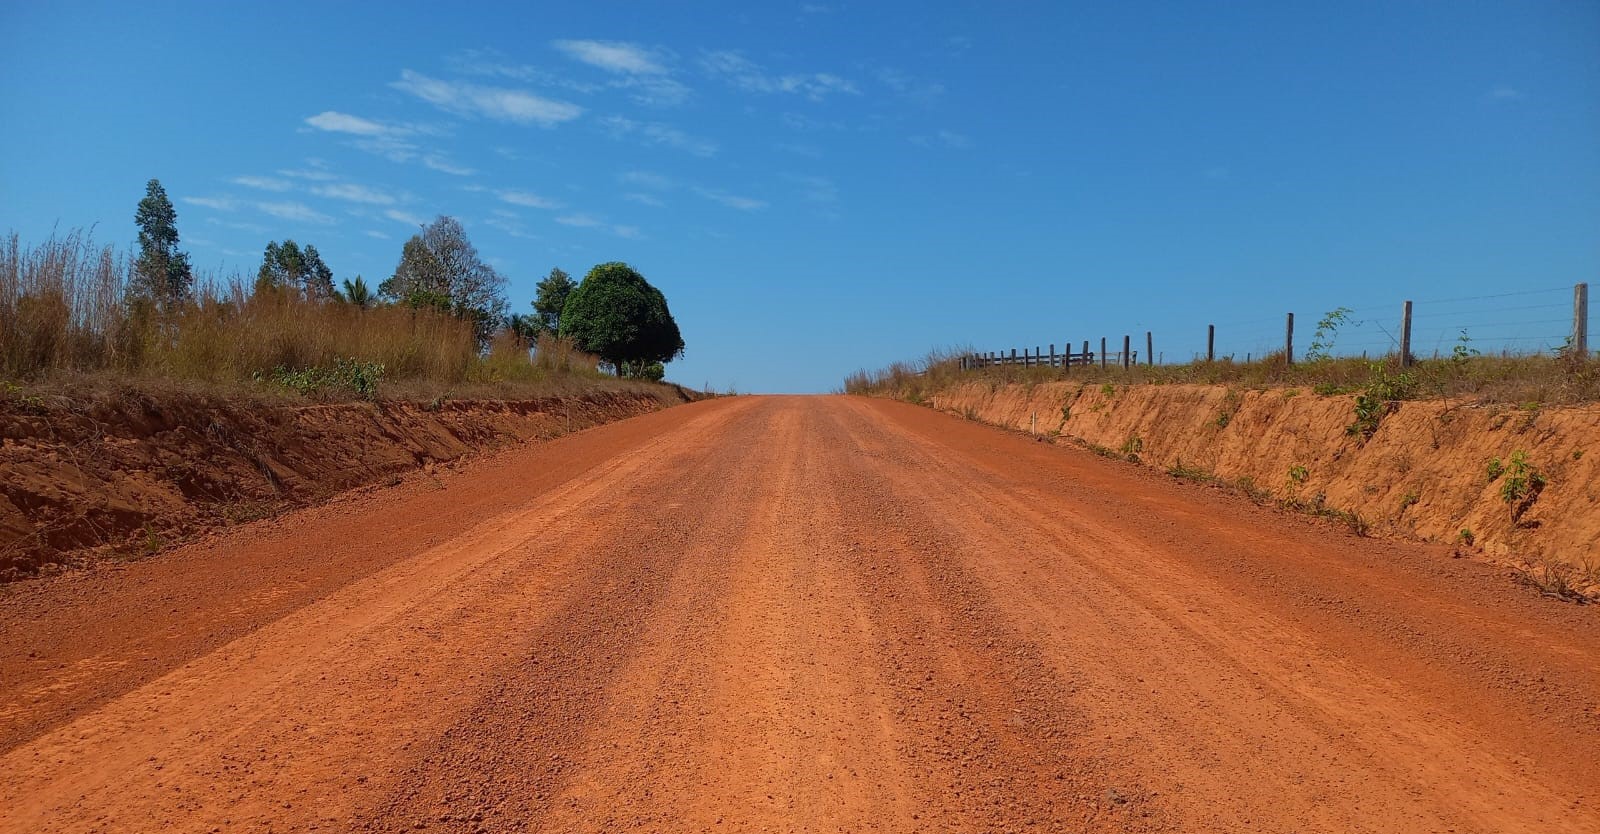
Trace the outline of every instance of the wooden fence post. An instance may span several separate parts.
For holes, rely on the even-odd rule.
[[[1091,365],[1090,342],[1086,339],[1083,343],[1083,348],[1082,357],[1083,363],[1086,367]]]
[[[1010,351],[1010,364],[1015,365],[1017,360],[1016,349],[1012,348]]]
[[[1055,344],[1051,343],[1049,347],[1050,348],[1049,359],[1049,367],[1056,367],[1056,355]]]
[[[1575,285],[1574,304],[1574,320],[1572,338],[1572,350],[1576,355],[1585,359],[1589,358],[1588,337],[1588,284],[1584,282]]]
[[[1215,325],[1208,325],[1207,350],[1207,361],[1211,362],[1215,360],[1214,347]]]
[[[1128,370],[1130,366],[1130,336],[1125,334],[1121,357],[1124,370]]]
[[[1287,314],[1286,327],[1285,356],[1286,365],[1293,365],[1293,344],[1294,322],[1294,315],[1292,312]]]
[[[1402,318],[1400,330],[1400,367],[1405,368],[1411,367],[1413,361],[1411,346],[1412,313],[1413,303],[1409,299],[1403,302]]]
[[[1100,347],[1100,364],[1102,368],[1106,367],[1107,360],[1106,355],[1106,338],[1102,336]]]
[[[1153,350],[1153,339],[1151,331],[1147,331],[1146,335],[1147,349],[1146,353],[1147,357],[1147,366],[1153,366],[1155,362],[1155,358]]]

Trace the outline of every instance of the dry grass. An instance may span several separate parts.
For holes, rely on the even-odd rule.
[[[1225,359],[1172,365],[1139,365],[1125,370],[1119,366],[1057,368],[1008,365],[963,371],[960,366],[961,350],[934,351],[919,362],[898,362],[878,371],[860,371],[845,378],[845,392],[876,395],[920,402],[946,386],[962,381],[984,381],[997,384],[1069,381],[1092,384],[1209,384],[1252,388],[1303,387],[1324,395],[1356,393],[1368,388],[1381,369],[1391,382],[1398,377],[1398,356],[1392,355],[1376,360],[1337,358],[1287,364],[1280,352],[1256,362],[1240,363]],[[1566,404],[1600,402],[1600,360],[1570,355],[1481,355],[1418,361],[1406,371],[1401,399],[1460,398],[1489,403]]]
[[[291,291],[254,292],[241,277],[200,279],[191,300],[164,312],[124,298],[129,261],[109,246],[97,247],[87,235],[75,231],[26,248],[15,234],[0,242],[0,379],[13,394],[54,395],[129,387],[274,395],[294,373],[354,362],[377,373],[384,397],[526,397],[573,393],[598,387],[633,389],[643,387],[600,373],[597,360],[576,350],[568,341],[544,335],[533,347],[505,331],[495,336],[486,351],[480,351],[470,323],[437,311],[388,306],[365,309],[344,303],[310,301]],[[317,394],[335,398],[349,394],[333,386]]]

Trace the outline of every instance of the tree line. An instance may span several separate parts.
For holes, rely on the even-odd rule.
[[[577,349],[596,356],[620,376],[661,380],[665,364],[683,355],[685,344],[664,295],[626,262],[599,263],[578,283],[557,267],[537,284],[531,313],[510,313],[506,292],[507,278],[479,255],[459,220],[441,215],[404,242],[395,271],[373,290],[359,274],[335,284],[335,276],[314,245],[288,240],[267,243],[254,285],[256,295],[293,296],[311,303],[349,304],[362,309],[391,305],[436,311],[470,323],[481,350],[497,333],[506,332],[532,345],[543,333],[569,339]],[[128,285],[129,303],[158,310],[189,302],[195,278],[186,252],[181,251],[176,210],[158,180],[151,179],[137,208],[138,250]]]

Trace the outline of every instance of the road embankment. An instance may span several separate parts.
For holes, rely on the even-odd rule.
[[[388,483],[408,473],[514,443],[542,440],[685,402],[689,395],[672,385],[638,390],[601,390],[539,399],[346,402],[313,404],[276,400],[244,400],[175,393],[122,392],[85,398],[12,399],[0,405],[0,583],[103,557],[134,557],[151,553],[223,525],[269,517],[355,488]]]
[[[1553,569],[1594,597],[1600,553],[1600,408],[1488,406],[1459,401],[1405,401],[1385,408],[1371,436],[1349,430],[1356,418],[1354,395],[1321,396],[1303,388],[1247,389],[1202,385],[1121,386],[1067,382],[1030,384],[970,381],[934,393],[928,404],[950,413],[1055,440],[1071,441],[1189,477],[1213,479],[1269,497],[1340,515],[1374,532],[1451,544],[1533,574],[1543,582]]]

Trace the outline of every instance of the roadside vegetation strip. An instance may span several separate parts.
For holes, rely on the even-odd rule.
[[[125,254],[77,229],[27,247],[14,232],[0,241],[0,380],[7,394],[98,373],[124,380],[173,381],[208,388],[280,388],[315,397],[377,399],[393,384],[444,395],[462,386],[516,384],[525,388],[612,376],[661,381],[667,363],[683,354],[685,345],[663,293],[625,263],[600,263],[579,283],[557,267],[538,283],[531,314],[510,313],[506,277],[479,254],[459,220],[442,215],[404,242],[394,273],[373,289],[362,275],[345,276],[341,284],[314,244],[269,240],[256,275],[197,275],[179,244],[176,210],[158,181],[151,179],[135,213],[138,251]]]

